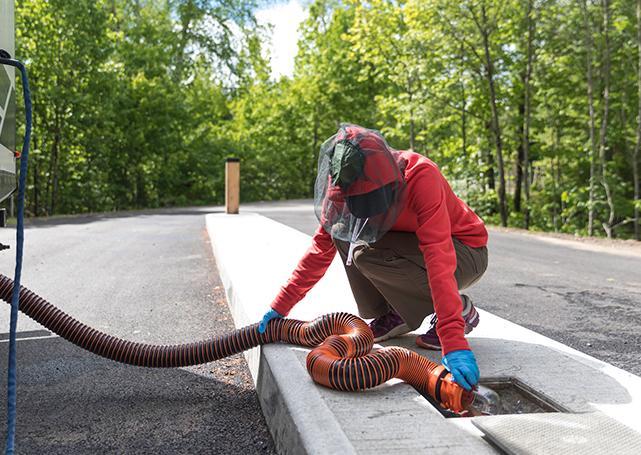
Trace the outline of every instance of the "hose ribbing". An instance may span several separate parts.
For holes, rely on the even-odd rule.
[[[235,330],[223,336],[197,342],[173,345],[156,345],[127,341],[104,333],[78,321],[31,291],[21,286],[20,291],[20,311],[63,338],[80,347],[97,355],[119,362],[136,366],[160,368],[182,367],[211,362],[257,346],[274,342],[283,342],[315,348],[307,356],[307,369],[315,382],[337,390],[354,391],[375,387],[394,377],[404,380],[421,392],[429,394],[446,407],[456,412],[462,411],[472,399],[470,395],[450,380],[450,375],[443,367],[409,350],[398,347],[386,347],[372,353],[373,335],[370,328],[362,319],[347,313],[336,313],[322,316],[310,322],[288,319],[276,319],[269,322],[266,332],[260,335],[257,323]],[[10,302],[14,281],[0,273],[0,299]]]
[[[28,289],[20,287],[20,311],[66,340],[97,355],[129,365],[161,368],[181,367],[211,362],[235,354],[259,345],[276,341],[276,332],[273,327],[261,336],[258,332],[258,323],[234,331],[223,336],[203,341],[173,345],[156,345],[127,341],[104,333],[78,321]],[[0,298],[5,301],[10,300],[13,284],[12,279],[0,274]],[[303,324],[299,321],[288,320],[288,327]]]

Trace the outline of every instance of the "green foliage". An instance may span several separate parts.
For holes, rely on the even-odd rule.
[[[258,73],[255,23],[252,14],[254,2],[182,0],[162,1],[96,0],[19,0],[16,7],[17,56],[28,62],[33,89],[34,115],[34,151],[29,174],[28,209],[31,215],[41,215],[222,202],[223,159],[235,149],[221,127],[230,120],[230,81],[249,81]]]
[[[634,207],[641,208],[641,202],[634,199],[634,162],[637,166],[638,64],[637,24],[634,1],[613,0],[609,7],[611,19],[608,28],[610,59],[609,115],[605,131],[603,167],[598,162],[589,133],[587,58],[592,58],[596,145],[600,140],[599,124],[603,117],[606,44],[602,2],[586,2],[586,17],[580,3],[555,0],[460,1],[434,0],[315,0],[308,5],[308,18],[302,23],[294,76],[270,81],[268,59],[260,47],[267,32],[256,25],[253,14],[259,1],[232,2],[227,0],[76,0],[18,0],[17,7],[18,56],[28,61],[34,89],[35,129],[33,159],[29,177],[28,204],[31,215],[216,203],[223,202],[224,158],[237,155],[242,161],[242,201],[311,197],[319,147],[345,121],[380,129],[394,148],[412,148],[437,162],[457,193],[488,222],[499,222],[500,170],[504,173],[509,225],[586,234],[589,209],[594,208],[596,233],[614,209],[614,234],[625,237],[634,234]],[[523,159],[525,123],[529,127],[527,164]],[[532,50],[533,74],[526,80],[528,49]],[[526,123],[525,93],[529,94],[530,117]],[[611,188],[611,205],[607,200],[604,182]],[[591,171],[594,184],[592,199],[589,192]],[[530,174],[527,192],[523,170]],[[593,32],[586,36],[585,17]]]

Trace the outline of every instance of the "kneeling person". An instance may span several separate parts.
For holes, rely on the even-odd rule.
[[[369,323],[377,343],[417,329],[426,317],[432,314],[430,330],[415,339],[418,346],[442,351],[444,364],[451,372],[455,381],[468,390],[478,382],[479,373],[475,358],[465,337],[479,323],[479,316],[469,296],[458,292],[475,283],[487,269],[487,232],[481,219],[454,193],[436,165],[426,157],[413,152],[391,149],[379,132],[354,125],[345,124],[321,146],[315,189],[315,211],[320,224],[312,239],[312,244],[301,260],[287,283],[273,301],[260,326],[262,332],[271,318],[285,316],[323,276],[338,251],[344,263],[347,276],[361,317],[374,320]]]

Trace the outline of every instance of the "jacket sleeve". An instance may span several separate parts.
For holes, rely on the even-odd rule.
[[[451,223],[446,201],[446,193],[447,183],[442,175],[437,171],[427,170],[414,177],[413,188],[409,188],[409,205],[417,214],[418,227],[416,232],[419,242],[419,246],[424,256],[435,312],[438,318],[437,331],[441,342],[443,355],[455,350],[471,349],[464,336],[464,321],[461,314],[462,304],[455,276],[457,261],[451,233]]]
[[[324,229],[320,225],[312,238],[312,244],[300,261],[288,281],[283,287],[272,303],[270,307],[285,317],[291,310],[324,275],[336,254],[336,248],[332,241],[331,237]]]

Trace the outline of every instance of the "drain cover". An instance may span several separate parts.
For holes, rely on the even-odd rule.
[[[488,439],[509,454],[514,455],[600,455],[609,453],[619,455],[641,455],[641,435],[628,427],[601,413],[569,414],[541,414],[506,415],[472,418],[472,422],[483,432]]]

